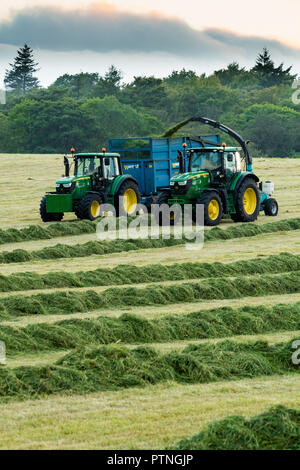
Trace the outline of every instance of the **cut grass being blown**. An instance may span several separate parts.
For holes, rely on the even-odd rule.
[[[84,244],[72,245],[59,244],[55,246],[33,251],[19,249],[8,252],[4,251],[0,253],[0,263],[16,263],[47,259],[72,258],[89,256],[94,254],[99,255],[130,251],[135,250],[153,248],[160,248],[184,244],[186,239],[176,239],[172,237],[169,239],[149,239],[98,241],[91,241]],[[226,229],[221,229],[217,227],[205,231],[205,241],[223,240],[227,240],[235,238],[250,237],[262,234],[274,233],[279,231],[300,230],[300,219],[286,219],[278,222],[274,222],[261,225],[247,224],[235,226],[233,225]],[[48,226],[47,231],[54,227],[53,231],[57,230],[57,227],[67,227],[62,229],[62,234],[55,236],[69,235],[68,230],[69,225],[75,233],[70,234],[77,234],[75,225],[79,224],[79,230],[85,230],[89,233],[93,233],[96,228],[96,223],[87,221],[81,221],[76,223],[54,224]],[[39,226],[31,226],[27,229],[21,229],[30,233],[39,233],[45,229]],[[14,233],[19,231],[14,229],[10,229],[6,231],[2,231],[2,236],[7,244],[9,237],[5,238],[3,233],[10,232]],[[192,242],[189,238],[187,241]],[[46,236],[43,238],[50,238]]]
[[[2,402],[9,397],[21,399],[38,397],[55,393],[84,393],[148,385],[170,380],[180,383],[205,383],[218,381],[257,377],[299,372],[300,368],[292,363],[292,342],[287,342],[270,345],[264,341],[241,343],[233,341],[226,341],[214,344],[190,345],[180,352],[176,351],[164,355],[151,348],[142,346],[132,350],[121,346],[103,346],[97,349],[80,348],[66,355],[51,366],[37,367],[19,367],[14,369],[4,368],[0,369],[0,395]]]
[[[259,275],[247,277],[239,276],[232,278],[218,278],[208,279],[198,282],[179,283],[172,285],[154,285],[143,288],[129,287],[125,289],[119,288],[109,288],[98,294],[94,291],[75,291],[44,293],[29,296],[19,295],[0,298],[0,319],[6,319],[18,316],[52,314],[65,314],[77,312],[86,312],[99,309],[108,309],[135,306],[166,305],[176,303],[241,298],[247,296],[251,297],[284,294],[289,294],[300,292],[300,270],[290,273],[284,273],[280,275]]]
[[[124,314],[117,318],[101,316],[96,319],[76,319],[65,320],[51,324],[46,323],[34,324],[21,328],[6,326],[0,326],[0,340],[5,342],[8,354],[37,351],[63,349],[72,349],[92,344],[107,344],[121,342],[130,344],[147,343],[164,343],[174,341],[218,338],[242,335],[269,333],[280,331],[294,331],[300,329],[300,303],[271,306],[247,306],[234,309],[230,307],[222,307],[210,310],[204,310],[184,315],[171,315],[153,320],[149,320],[130,314]]]
[[[33,290],[55,288],[73,288],[145,283],[149,282],[182,280],[244,275],[252,275],[257,274],[290,272],[300,270],[300,256],[287,253],[281,253],[283,254],[266,257],[262,259],[244,260],[226,264],[218,263],[185,263],[169,265],[150,265],[139,267],[131,265],[120,265],[112,269],[98,269],[90,271],[81,271],[76,273],[62,272],[56,272],[38,275],[30,272],[14,274],[7,276],[0,275],[0,291],[3,292]]]
[[[300,410],[293,409],[289,409],[283,406],[276,406],[259,415],[246,419],[241,416],[230,416],[222,420],[211,422],[202,432],[188,439],[181,440],[173,449],[180,450],[300,450]]]

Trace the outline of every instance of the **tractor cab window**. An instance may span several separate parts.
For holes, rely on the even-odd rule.
[[[195,152],[192,154],[191,161],[191,165],[190,171],[208,170],[212,171],[221,170],[222,166],[222,162],[220,153],[218,152],[208,152],[198,151],[200,152]]]
[[[236,171],[239,172],[240,172],[242,168],[241,157],[240,153],[238,152],[235,153],[236,167]]]
[[[103,164],[104,178],[107,179],[112,179],[119,175],[120,173],[118,162],[118,159],[116,158],[110,158],[106,157],[108,158],[103,158]]]
[[[75,176],[85,176],[93,174],[97,169],[100,165],[100,160],[99,158],[91,157],[80,157],[76,159],[75,172]]]

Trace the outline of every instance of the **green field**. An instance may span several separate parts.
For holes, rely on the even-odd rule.
[[[273,442],[278,447],[295,445],[298,415],[281,407],[257,417],[273,406],[281,405],[294,410],[300,410],[300,367],[292,364],[292,341],[300,337],[300,159],[254,159],[255,171],[262,180],[273,180],[281,213],[274,219],[261,215],[255,224],[235,224],[225,219],[218,229],[206,229],[203,250],[187,250],[175,241],[97,242],[94,223],[76,221],[71,213],[61,224],[41,224],[38,211],[39,202],[45,191],[53,188],[56,178],[63,172],[62,155],[0,155],[2,167],[11,169],[0,174],[0,339],[7,344],[7,363],[0,368],[0,449],[149,449],[226,446],[226,442],[214,443],[214,428],[231,429],[231,415],[242,415],[246,420],[237,420],[238,426],[259,442],[257,422],[270,423],[276,418],[282,430],[288,421],[292,430],[288,441]],[[224,420],[219,422],[206,427],[211,421]]]

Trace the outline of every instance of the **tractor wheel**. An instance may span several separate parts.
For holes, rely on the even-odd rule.
[[[176,211],[176,210],[164,215],[159,211],[155,211],[155,218],[157,223],[161,226],[165,226],[169,225],[172,226],[176,224],[181,216],[181,211]],[[165,191],[158,194],[158,195],[155,202],[159,207],[164,204],[168,206],[168,201],[170,197],[169,193]]]
[[[64,215],[63,213],[51,213],[47,212],[46,205],[46,196],[44,196],[41,201],[40,206],[40,215],[43,222],[49,222],[54,221],[58,222],[62,220]]]
[[[260,209],[260,195],[256,183],[252,178],[247,178],[241,185],[237,192],[235,204],[236,214],[231,214],[231,218],[236,222],[252,222],[256,220],[258,216]]]
[[[221,198],[217,192],[212,191],[204,193],[197,200],[197,204],[204,204],[204,225],[209,226],[214,226],[219,225],[223,215],[223,210]]]
[[[278,212],[278,205],[277,201],[273,198],[270,198],[266,200],[264,204],[264,211],[266,216],[277,216]]]
[[[115,197],[115,201],[116,213],[118,217],[125,216],[130,216],[135,215],[138,203],[140,203],[141,197],[137,184],[133,181],[127,180],[121,186],[118,192]]]
[[[103,199],[101,195],[95,194],[86,194],[80,201],[76,210],[76,214],[78,218],[83,219],[88,219],[92,221],[102,216],[101,204],[103,204]]]

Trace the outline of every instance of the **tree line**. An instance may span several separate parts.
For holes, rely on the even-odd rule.
[[[0,152],[43,153],[63,153],[73,146],[80,151],[94,151],[107,144],[109,137],[159,136],[166,128],[193,115],[203,115],[218,120],[240,132],[244,137],[250,140],[254,154],[258,156],[297,156],[300,151],[300,106],[292,102],[292,84],[296,77],[291,71],[292,66],[285,68],[283,64],[275,65],[268,50],[264,49],[258,56],[253,68],[249,70],[234,62],[210,75],[197,75],[195,71],[187,70],[174,71],[165,78],[137,76],[129,83],[124,83],[122,72],[112,65],[102,77],[97,73],[65,74],[59,77],[47,88],[41,87],[35,75],[38,69],[33,50],[26,44],[17,51],[16,57],[6,70],[5,83],[7,90],[7,103],[0,106]],[[181,132],[195,134],[212,132],[206,128],[201,129],[192,127]]]

